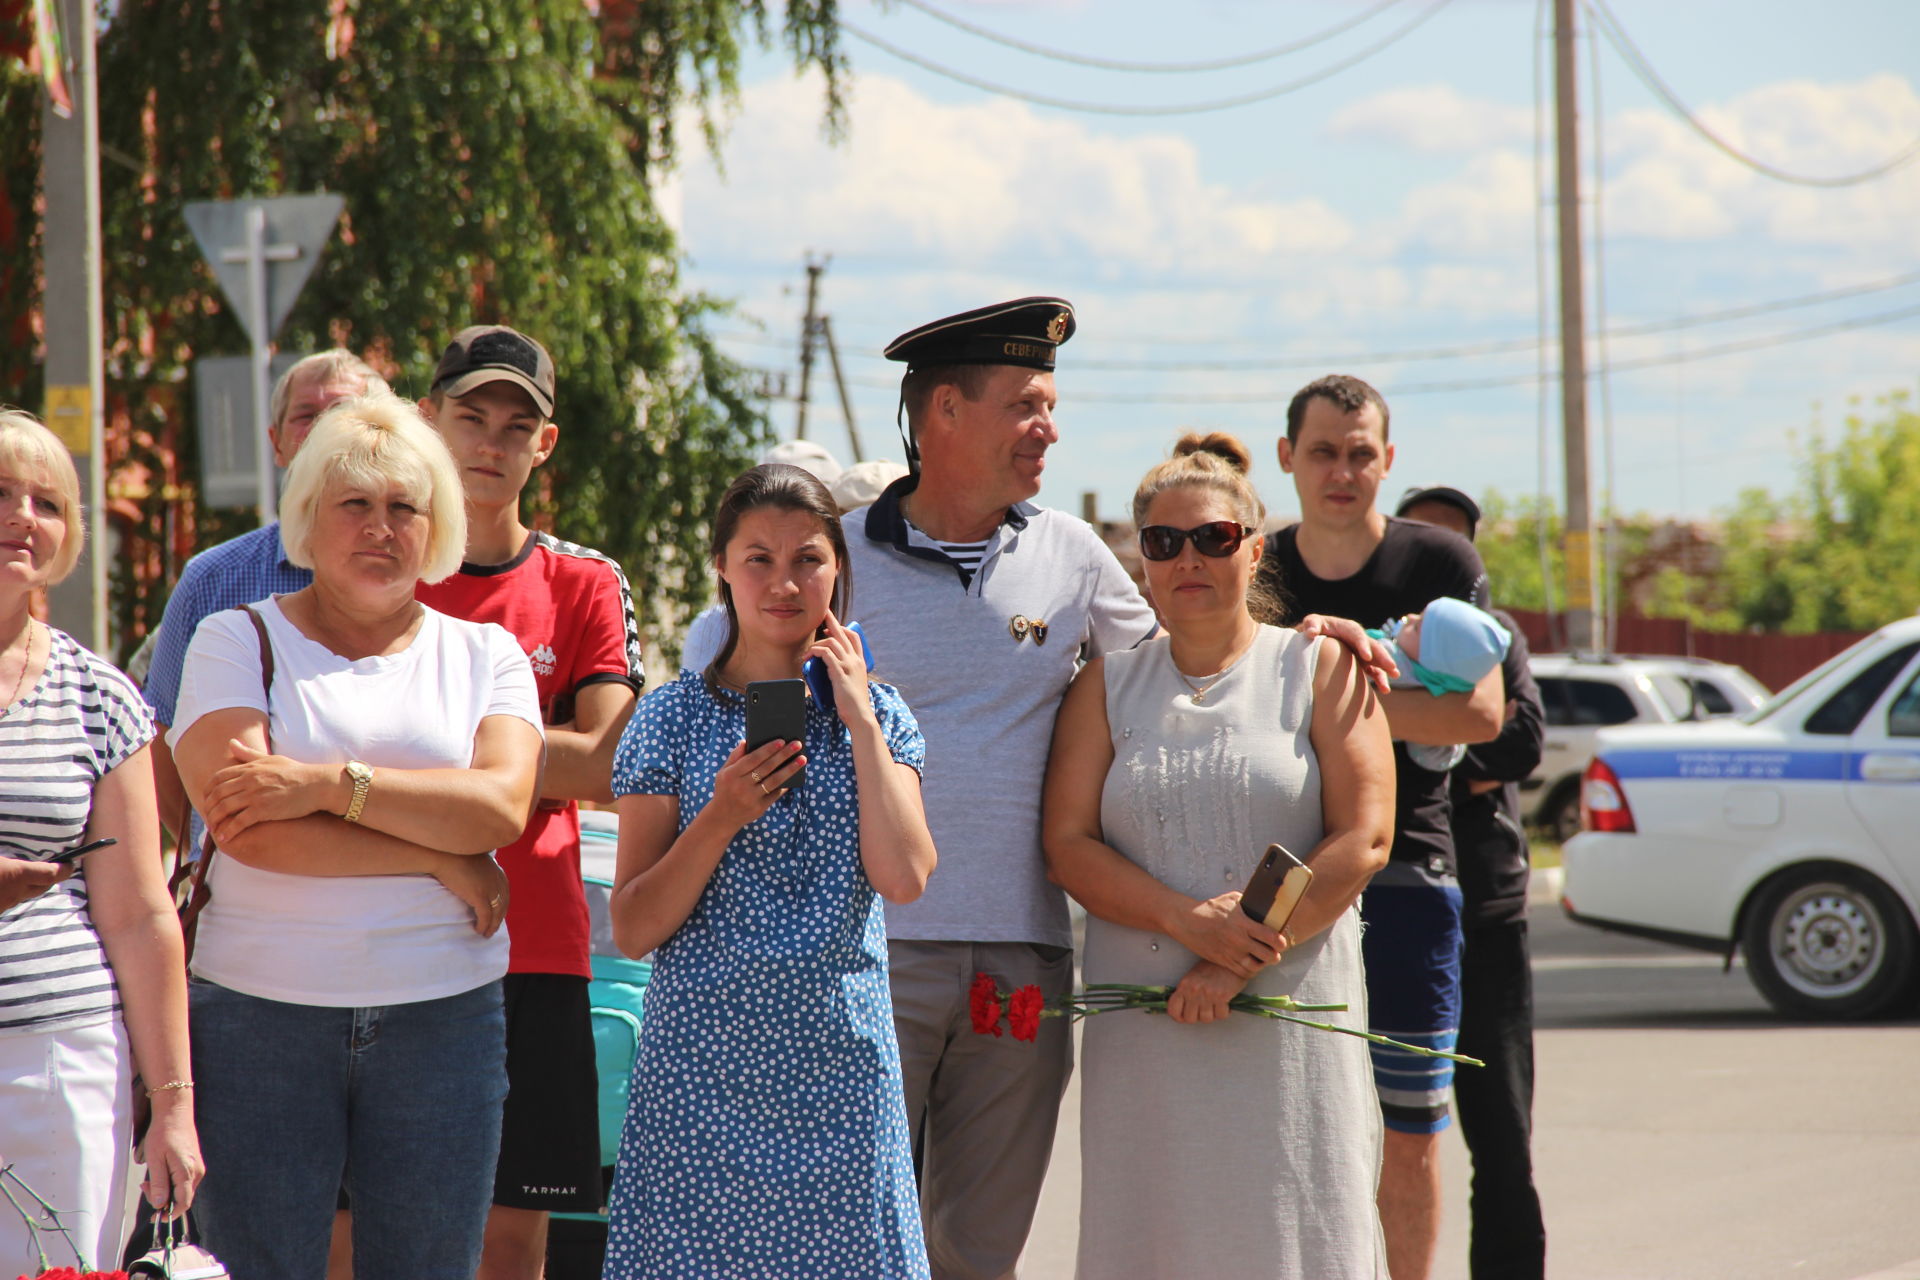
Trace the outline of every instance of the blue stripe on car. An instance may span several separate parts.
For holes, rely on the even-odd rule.
[[[1853,751],[1749,750],[1630,750],[1599,753],[1621,780],[1675,778],[1728,780],[1862,781],[1861,764],[1866,753]],[[1920,757],[1920,752],[1881,752],[1870,753],[1878,755],[1896,754]]]

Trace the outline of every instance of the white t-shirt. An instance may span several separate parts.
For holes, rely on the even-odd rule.
[[[315,1006],[362,1007],[422,1001],[458,994],[503,976],[509,963],[506,930],[485,939],[474,931],[471,910],[431,876],[313,877],[259,870],[223,856],[209,872],[212,896],[200,919],[192,973],[255,997]],[[420,629],[404,652],[349,661],[302,634],[282,613],[276,597],[254,605],[267,623],[275,660],[269,727],[273,752],[307,763],[366,762],[377,770],[461,767],[471,764],[475,732],[487,715],[511,715],[540,726],[533,672],[520,645],[502,626],[461,621],[427,608]],[[257,633],[244,613],[226,609],[201,621],[187,652],[170,747],[202,716],[226,708],[268,709],[262,690]]]

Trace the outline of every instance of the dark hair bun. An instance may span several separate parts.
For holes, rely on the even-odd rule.
[[[1190,432],[1181,437],[1174,447],[1174,457],[1183,457],[1198,454],[1210,454],[1223,460],[1238,474],[1245,475],[1250,472],[1252,457],[1248,449],[1236,436],[1223,432],[1200,433]]]

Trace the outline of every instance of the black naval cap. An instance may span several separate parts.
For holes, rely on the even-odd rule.
[[[884,349],[886,358],[907,363],[910,369],[947,364],[1013,365],[1052,371],[1057,348],[1074,334],[1076,326],[1072,304],[1058,297],[1027,297],[964,312],[925,324],[899,336]]]
[[[1469,526],[1469,538],[1475,533],[1482,514],[1478,504],[1462,490],[1448,486],[1410,488],[1402,497],[1394,513],[1398,516],[1404,516],[1407,511],[1424,502],[1437,502],[1454,507],[1466,516]]]

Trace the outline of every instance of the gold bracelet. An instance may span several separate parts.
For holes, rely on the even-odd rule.
[[[195,1087],[192,1081],[175,1080],[156,1086],[151,1087],[146,1090],[148,1096],[152,1097],[162,1092],[184,1090],[190,1090]]]

